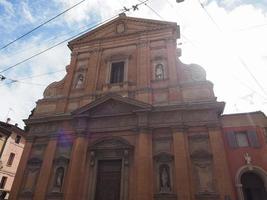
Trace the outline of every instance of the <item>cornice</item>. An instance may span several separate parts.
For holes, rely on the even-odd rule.
[[[73,49],[74,49],[78,46],[87,46],[91,44],[89,43],[99,43],[97,42],[101,41],[101,43],[106,42],[110,41],[109,40],[114,42],[114,40],[119,39],[123,41],[123,38],[128,38],[126,37],[134,36],[139,37],[140,34],[150,34],[148,33],[162,30],[166,30],[166,28],[168,28],[172,29],[173,28],[169,26],[165,26],[165,27],[154,28],[147,30],[140,31],[129,33],[125,33],[122,35],[120,34],[107,37],[99,38],[92,39],[87,41],[78,41],[74,43],[76,44],[71,44],[72,48]],[[151,37],[146,41],[150,41],[154,39],[155,38]],[[176,41],[176,39],[174,38],[172,39]],[[169,36],[168,38],[170,38]]]
[[[32,117],[28,119],[22,120],[28,125],[37,124],[41,123],[45,123],[59,121],[71,120],[72,118],[70,114],[71,113],[66,113],[62,114],[55,114],[44,116],[40,116]]]

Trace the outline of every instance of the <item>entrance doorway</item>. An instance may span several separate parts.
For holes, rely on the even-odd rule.
[[[250,172],[245,172],[241,177],[241,183],[243,186],[243,188],[244,200],[266,200],[267,198],[267,193],[266,193],[263,180],[257,174]]]
[[[95,200],[120,200],[120,196],[121,178],[121,171],[122,161],[120,160],[99,160],[98,163],[97,179],[96,188]]]

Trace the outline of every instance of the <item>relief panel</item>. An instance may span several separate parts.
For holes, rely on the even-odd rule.
[[[193,133],[189,134],[189,148],[190,156],[193,168],[193,182],[195,186],[196,195],[195,193],[195,195],[197,200],[207,199],[208,200],[218,199],[219,196],[216,192],[214,176],[213,167],[213,158],[211,153],[209,137],[207,133]]]

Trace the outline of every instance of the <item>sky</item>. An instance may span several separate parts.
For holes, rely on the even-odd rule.
[[[185,63],[196,63],[202,66],[207,72],[207,79],[214,83],[214,89],[217,100],[226,102],[225,114],[257,111],[262,110],[267,116],[267,0],[186,0],[180,4],[173,0],[149,0],[146,5],[140,5],[138,10],[127,12],[128,16],[177,22],[181,31],[181,39],[177,40],[178,48],[182,48],[182,55],[180,59]],[[44,89],[52,82],[60,80],[65,76],[65,67],[70,61],[70,51],[67,46],[67,41],[53,49],[11,69],[2,73],[7,79],[0,82],[0,121],[6,121],[7,117],[11,118],[11,123],[18,123],[20,127],[24,126],[23,119],[27,118],[37,101],[42,98]],[[0,51],[0,71],[5,69],[39,52],[92,27],[96,24],[119,14],[124,7],[129,8],[142,0],[119,0],[115,1],[105,0],[85,0],[84,2],[42,27]],[[0,47],[1,47],[80,1],[81,0],[0,0]]]

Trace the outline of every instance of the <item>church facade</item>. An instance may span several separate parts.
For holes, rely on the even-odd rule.
[[[225,142],[222,136],[221,117],[225,103],[217,101],[213,91],[213,84],[207,80],[204,69],[196,64],[185,65],[179,59],[181,52],[177,47],[176,41],[180,35],[179,28],[176,23],[128,17],[122,14],[119,17],[71,41],[68,45],[72,52],[70,64],[66,68],[67,74],[61,81],[50,84],[45,90],[43,99],[39,100],[35,109],[25,122],[29,128],[27,141],[11,193],[10,199],[23,199],[110,200],[229,200],[236,199],[235,188],[231,178],[225,146]]]

